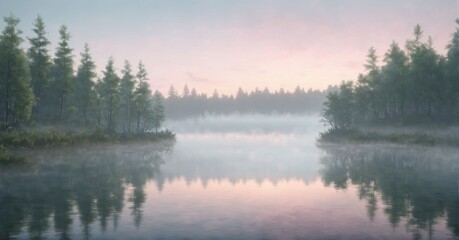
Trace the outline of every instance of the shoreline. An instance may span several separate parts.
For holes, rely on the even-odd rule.
[[[382,134],[371,130],[364,131],[360,129],[329,129],[328,131],[322,132],[317,140],[320,143],[350,144],[361,144],[384,143],[425,146],[439,146],[452,147],[459,146],[459,137],[455,137],[437,136],[433,134],[424,133],[420,131],[408,133],[407,132]]]
[[[171,130],[165,130],[157,132],[133,133],[118,133],[94,130],[96,131],[83,131],[79,132],[73,131],[60,131],[52,130],[48,131],[30,130],[24,130],[20,131],[12,131],[0,133],[0,165],[5,165],[26,163],[27,159],[23,157],[19,152],[23,150],[46,149],[56,147],[67,147],[110,144],[122,144],[156,142],[167,141],[171,140],[175,142],[176,136]]]

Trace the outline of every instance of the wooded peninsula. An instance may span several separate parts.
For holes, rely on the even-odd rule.
[[[74,69],[74,51],[69,45],[70,34],[66,26],[62,25],[59,30],[59,39],[54,56],[49,55],[50,44],[43,19],[38,15],[33,26],[34,35],[26,38],[30,46],[27,50],[20,47],[24,40],[18,26],[20,19],[12,15],[4,18],[5,26],[0,36],[0,112],[3,119],[0,125],[0,161],[8,162],[15,160],[6,150],[18,147],[37,147],[89,143],[170,139],[176,136],[169,130],[159,131],[165,118],[163,97],[159,91],[152,93],[149,85],[147,72],[142,62],[137,63],[136,72],[129,62],[125,60],[120,77],[116,72],[114,58],[109,58],[100,79],[96,72],[96,65],[92,58],[88,44],[85,43],[78,68]]]
[[[420,133],[401,133],[381,134],[373,132],[363,131],[362,128],[378,126],[400,127],[413,126],[432,129],[445,126],[450,127],[459,124],[459,20],[456,20],[457,26],[450,42],[446,48],[447,52],[445,56],[438,53],[433,47],[433,41],[431,37],[425,38],[421,26],[415,25],[412,39],[407,40],[404,49],[396,42],[392,43],[383,58],[383,64],[379,65],[379,59],[374,48],[369,49],[365,66],[366,72],[359,75],[356,81],[342,81],[338,91],[330,92],[327,96],[322,114],[323,120],[331,128],[320,135],[320,140],[327,142],[336,142],[350,140],[356,142],[387,141],[397,143],[411,143],[431,145],[459,145],[459,137],[441,137]]]

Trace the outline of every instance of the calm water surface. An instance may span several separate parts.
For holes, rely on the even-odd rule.
[[[316,146],[315,139],[322,127],[316,118],[296,116],[231,116],[227,117],[211,117],[168,123],[178,134],[176,143],[88,147],[81,149],[56,149],[23,153],[35,162],[29,166],[0,169],[0,239],[402,239],[459,239],[459,151],[454,149],[408,147],[384,145],[372,146]]]

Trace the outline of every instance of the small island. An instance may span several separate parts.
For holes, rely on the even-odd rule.
[[[406,40],[405,51],[396,41],[391,44],[388,51],[384,54],[382,67],[378,63],[378,57],[374,48],[370,48],[365,65],[366,72],[359,75],[357,81],[343,81],[337,91],[329,93],[325,102],[322,117],[325,124],[330,128],[321,133],[319,139],[319,143],[363,143],[386,142],[402,144],[438,145],[459,146],[459,132],[457,128],[459,117],[459,20],[456,20],[456,31],[447,47],[447,52],[445,56],[438,53],[433,46],[432,37],[424,38],[422,29],[419,25],[415,26],[412,39]]]

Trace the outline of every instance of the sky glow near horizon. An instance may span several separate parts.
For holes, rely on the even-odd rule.
[[[20,28],[26,36],[31,36],[32,23],[39,13],[44,19],[49,38],[52,42],[51,53],[53,53],[58,41],[58,27],[66,23],[72,36],[70,43],[74,51],[76,66],[79,62],[79,54],[86,41],[89,45],[100,74],[110,56],[114,57],[118,70],[122,68],[125,58],[135,66],[141,59],[146,66],[152,88],[166,93],[171,84],[180,92],[185,84],[209,95],[216,89],[221,93],[234,94],[239,87],[248,90],[268,88],[273,91],[281,88],[292,90],[298,85],[305,88],[324,89],[329,85],[338,84],[343,80],[353,80],[362,70],[368,49],[374,45],[381,61],[392,40],[404,47],[406,39],[411,38],[414,25],[418,23],[424,28],[424,41],[431,35],[436,50],[443,54],[455,28],[455,20],[459,15],[459,0],[408,0],[404,1],[350,0],[254,0],[250,1],[238,0],[158,0],[150,1],[134,0],[130,1],[114,0],[109,2],[101,0],[64,1],[60,0],[1,0],[0,5],[0,16],[7,16],[12,14],[21,18]],[[22,46],[29,47],[26,41]],[[2,21],[0,27],[5,27]]]

